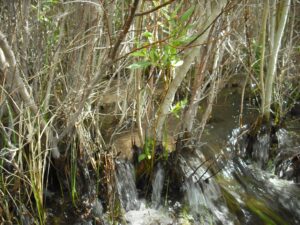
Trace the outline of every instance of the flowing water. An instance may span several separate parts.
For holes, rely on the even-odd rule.
[[[218,99],[212,113],[212,118],[208,123],[201,139],[202,143],[191,152],[184,152],[180,154],[174,168],[170,168],[181,172],[182,180],[178,180],[178,190],[171,192],[172,187],[169,186],[170,174],[165,165],[158,163],[155,167],[152,177],[152,186],[151,199],[140,199],[136,185],[134,166],[126,160],[115,160],[115,166],[116,196],[119,200],[122,207],[121,213],[123,217],[122,222],[113,224],[140,225],[192,225],[196,224],[207,225],[300,225],[300,135],[300,120],[287,121],[285,129],[278,130],[276,134],[278,142],[277,152],[268,152],[269,137],[262,132],[253,146],[252,156],[256,162],[246,159],[247,151],[247,140],[243,134],[247,132],[248,126],[239,126],[238,122],[239,102],[239,95],[233,92],[221,95],[223,99]],[[56,199],[55,205],[60,206],[48,212],[48,215],[60,211],[62,215],[57,223],[54,216],[49,224],[93,224],[91,218],[77,220],[73,213],[68,214],[66,208],[73,208],[60,202],[60,199]],[[100,200],[97,198],[90,202],[90,207],[93,217],[101,218],[102,224],[111,224],[111,218]],[[256,116],[253,110],[246,107],[244,121],[250,124]],[[268,161],[269,154],[275,156],[274,161]]]
[[[126,211],[139,209],[140,205],[140,202],[138,198],[138,195],[135,183],[134,169],[132,164],[128,162],[124,161],[116,161],[116,181],[117,189],[121,203],[122,206]]]
[[[152,184],[152,192],[151,199],[152,205],[154,208],[158,208],[160,206],[161,202],[161,198],[164,182],[165,176],[165,172],[161,164],[162,163],[159,163],[155,172],[154,177]]]
[[[257,225],[264,224],[271,225],[300,224],[300,186],[294,182],[281,179],[274,173],[274,167],[268,166],[267,170],[261,170],[262,166],[267,163],[268,154],[267,149],[269,141],[265,134],[261,134],[253,152],[253,157],[258,159],[256,163],[242,159],[246,155],[245,141],[240,135],[247,130],[247,126],[236,129],[237,125],[238,104],[233,104],[237,101],[234,97],[231,102],[219,107],[214,113],[213,118],[219,117],[216,122],[212,121],[203,136],[204,147],[200,148],[192,154],[186,154],[179,158],[178,165],[186,178],[182,181],[181,190],[185,196],[178,202],[167,201],[166,196],[161,194],[167,177],[166,173],[161,165],[157,166],[153,176],[152,187],[151,204],[138,199],[137,192],[135,185],[132,165],[127,163],[117,163],[118,192],[123,206],[126,211],[125,217],[128,225],[143,225],[158,224],[162,225],[175,224],[218,224],[227,225],[236,224]],[[277,132],[279,149],[299,147],[299,135],[289,135],[289,131],[281,129]],[[202,163],[209,158],[217,159],[212,162]],[[219,154],[223,156],[218,159]],[[223,168],[219,172],[218,168]],[[212,173],[217,170],[217,174]]]
[[[134,174],[134,170],[133,166],[130,162],[124,161],[117,161],[116,166],[117,188],[121,204],[126,211],[125,218],[127,225],[133,225],[164,224],[174,224],[172,219],[164,209],[156,209],[160,206],[161,200],[161,196],[164,180],[165,173],[161,165],[158,165],[154,176],[153,183],[153,190],[151,198],[152,202],[152,207],[147,207],[144,199],[138,199],[138,193],[136,188]]]
[[[185,195],[185,202],[189,208],[189,212],[192,216],[193,223],[199,222],[201,224],[222,224],[222,221],[226,221],[228,225],[234,224],[234,216],[232,216],[228,210],[226,205],[225,200],[222,195],[220,187],[214,179],[211,179],[212,175],[207,166],[203,166],[199,167],[199,165],[203,165],[203,160],[204,156],[199,152],[194,153],[180,158],[179,164],[187,178],[185,180],[183,187]],[[216,163],[213,161],[209,161],[210,164]]]

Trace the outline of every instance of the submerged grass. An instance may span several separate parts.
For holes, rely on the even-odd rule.
[[[241,210],[241,208],[236,198],[227,190],[221,186],[221,190],[222,194],[224,197],[227,205],[230,211],[230,212],[234,212],[234,214],[238,216],[243,214]]]
[[[259,217],[265,224],[270,225],[278,225],[276,224],[284,225],[288,225],[288,223],[282,218],[269,208],[268,206],[258,199],[249,197],[248,199],[247,197],[246,203],[247,207]]]

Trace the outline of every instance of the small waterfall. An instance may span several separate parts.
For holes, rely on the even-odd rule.
[[[199,184],[198,183],[194,183],[192,179],[190,179],[185,182],[186,197],[192,214],[195,215],[199,214],[200,211],[204,209],[203,206],[205,206],[205,199],[202,192]]]
[[[140,205],[140,203],[138,199],[138,195],[135,183],[134,169],[132,164],[128,162],[122,161],[116,161],[116,182],[117,190],[119,195],[120,201],[123,207],[126,211],[139,209]]]
[[[154,208],[158,208],[161,202],[161,196],[163,188],[164,180],[165,176],[165,172],[163,168],[160,163],[157,166],[156,173],[155,171],[154,178],[152,184],[152,193],[151,197],[152,205]]]
[[[194,183],[193,179],[189,179],[185,182],[186,198],[187,202],[190,208],[190,211],[194,218],[201,222],[201,224],[224,224],[224,220],[229,225],[234,224],[232,216],[229,212],[227,207],[221,196],[221,192],[220,192],[219,188],[215,182],[210,183],[200,182]]]
[[[247,157],[247,146],[248,144],[247,135],[244,134],[246,134],[249,128],[247,125],[241,126],[243,127],[233,129],[230,137],[228,141],[228,144],[226,150],[229,154],[230,151],[232,154],[238,155],[242,157]],[[242,135],[243,133],[244,135]]]
[[[219,186],[211,175],[211,173],[207,170],[205,166],[201,167],[196,170],[197,166],[202,164],[201,157],[189,157],[187,158],[181,158],[181,167],[186,175],[186,179],[184,185],[185,194],[187,203],[189,205],[190,211],[194,218],[202,224],[222,224],[223,220],[229,225],[234,224],[234,218],[230,213],[223,198]]]
[[[269,152],[270,140],[270,136],[267,132],[266,134],[261,134],[257,135],[257,140],[253,145],[253,150],[252,157],[257,160],[258,166],[261,168],[265,166],[269,158]]]

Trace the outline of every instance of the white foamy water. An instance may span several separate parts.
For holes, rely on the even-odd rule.
[[[139,210],[133,210],[129,211],[125,214],[125,218],[128,225],[157,225],[155,224],[163,225],[167,225],[176,224],[174,220],[166,213],[162,210],[158,210],[151,208],[146,208],[145,204],[143,202]]]

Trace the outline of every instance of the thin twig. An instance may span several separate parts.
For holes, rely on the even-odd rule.
[[[135,16],[143,16],[147,14],[149,14],[160,9],[160,8],[165,7],[165,6],[170,4],[176,0],[171,0],[169,1],[164,3],[158,6],[153,8],[153,9],[148,10],[144,12],[139,12],[134,15]]]
[[[205,171],[200,177],[196,183],[198,183],[202,178],[208,171],[212,166],[215,162],[216,164],[216,162],[221,155],[220,153],[215,160],[209,165]]]
[[[227,8],[229,3],[221,10],[221,11],[212,21],[205,29],[201,32],[191,41],[180,51],[179,50],[178,54],[184,51],[184,49],[185,49],[191,45],[205,33],[223,14],[224,13],[232,9],[235,6],[232,6],[227,9],[225,8]]]
[[[138,6],[139,0],[134,0],[133,7],[132,5],[130,13],[124,25],[122,30],[123,30],[120,34],[114,46],[110,55],[110,58],[113,60],[115,57],[118,49],[122,41],[125,37],[128,32],[134,18],[135,12],[136,11]]]
[[[207,162],[211,160],[211,158],[208,159],[203,162],[195,169],[191,175],[189,175],[188,179],[192,177],[194,175],[195,175],[199,168]]]

